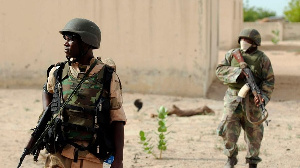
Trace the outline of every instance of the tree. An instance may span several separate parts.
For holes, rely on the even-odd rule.
[[[268,17],[277,15],[275,14],[277,13],[273,11],[269,11],[262,8],[253,7],[249,7],[248,1],[246,1],[246,5],[243,7],[244,19],[245,22],[251,22],[255,21],[259,19],[262,19]]]
[[[300,0],[291,0],[288,5],[285,9],[284,14],[286,19],[291,22],[300,22]]]

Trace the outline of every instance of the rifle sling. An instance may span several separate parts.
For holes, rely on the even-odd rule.
[[[33,146],[30,151],[30,154],[33,150],[34,151],[38,148],[39,144],[42,140],[50,128],[50,125],[53,125],[55,121],[55,120],[60,114],[62,110],[68,103],[74,95],[77,92],[81,85],[85,80],[91,71],[96,65],[97,64],[97,60],[95,60],[91,66],[89,68],[84,75],[84,76],[79,83],[75,88],[68,98],[59,109],[59,110],[53,117],[50,121],[48,125],[45,129],[44,131]]]
[[[245,101],[245,105],[246,117],[248,121],[249,122],[254,125],[259,125],[265,121],[266,121],[266,120],[268,116],[268,112],[266,111],[262,111],[262,117],[264,117],[260,120],[256,122],[252,122],[250,117],[249,104],[249,92],[246,96]],[[247,64],[245,64],[243,57],[239,49],[237,49],[232,52],[233,57],[239,62],[240,66],[242,69],[243,72],[244,70],[245,69]],[[249,72],[250,73],[252,73],[250,69]],[[254,91],[251,88],[252,92]],[[266,115],[263,114],[266,113]],[[253,75],[252,76],[253,78]]]
[[[60,111],[58,112],[62,112],[61,111],[68,103],[71,99],[81,86],[82,84],[85,80],[91,71],[96,65],[97,64],[97,60],[95,60],[91,66],[89,68],[84,75],[84,76],[78,84],[74,89],[73,91],[68,98],[60,108]]]
[[[248,93],[245,98],[245,105],[246,117],[248,121],[249,122],[254,125],[259,125],[263,123],[265,120],[266,122],[266,120],[268,116],[268,112],[266,111],[265,110],[263,114],[262,112],[262,117],[264,117],[260,120],[255,122],[251,121],[249,107],[249,100],[250,102],[249,97],[249,93]]]

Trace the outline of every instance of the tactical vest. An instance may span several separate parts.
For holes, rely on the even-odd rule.
[[[253,53],[254,54],[250,54],[243,52],[242,51],[242,55],[244,59],[244,60],[248,65],[248,66],[251,70],[255,79],[257,85],[259,86],[262,80],[262,70],[261,63],[264,53],[258,50]],[[237,80],[237,83],[229,83],[228,86],[233,89],[237,89],[237,90],[241,89],[244,84],[245,84],[245,80]],[[235,67],[239,67],[239,64],[237,60],[233,57],[231,61],[231,66]]]
[[[63,110],[61,114],[62,122],[62,131],[64,138],[64,142],[72,145],[77,149],[82,151],[87,150],[100,159],[105,159],[111,155],[114,151],[114,145],[112,135],[112,129],[110,123],[110,85],[113,69],[104,64],[103,68],[97,73],[92,76],[87,76],[81,85],[79,90],[75,93]],[[54,73],[56,80],[51,109],[54,113],[58,112],[58,109],[64,101],[66,101],[75,88],[81,80],[82,78],[74,78],[69,70],[69,66],[66,62],[61,64]],[[75,143],[77,141],[85,141],[89,142],[89,147],[84,147]],[[74,156],[74,160],[76,160],[78,156],[78,151]],[[101,61],[97,59],[98,63]]]
[[[92,140],[94,133],[93,131],[94,127],[94,120],[96,113],[96,104],[102,92],[103,88],[103,81],[104,67],[98,73],[93,75],[89,77],[82,83],[81,87],[73,97],[66,107],[64,111],[63,118],[64,123],[66,127],[65,132],[66,137],[70,140],[81,140],[88,141]],[[73,77],[69,70],[67,79],[62,80],[62,90],[64,102],[68,98],[80,81],[82,79]]]

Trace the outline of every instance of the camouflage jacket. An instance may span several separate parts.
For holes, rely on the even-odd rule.
[[[226,53],[225,58],[216,68],[216,75],[220,81],[229,86],[224,98],[225,104],[229,103],[232,108],[236,108],[238,104],[235,100],[236,100],[239,89],[231,87],[232,85],[246,82],[238,80],[238,77],[243,70],[237,65],[233,63],[235,59],[232,54],[233,50],[231,50]],[[251,65],[245,58],[245,61],[248,65],[253,73],[256,79],[260,79],[257,83],[258,87],[261,89],[263,98],[265,99],[265,103],[266,105],[269,101],[274,88],[274,75],[272,67],[271,62],[267,56],[260,50],[257,50],[252,53],[248,54],[242,51],[243,57],[257,57],[258,61],[257,66]],[[250,102],[254,102],[250,98]]]

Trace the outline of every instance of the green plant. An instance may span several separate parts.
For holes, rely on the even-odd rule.
[[[272,30],[272,32],[273,36],[271,40],[273,43],[274,44],[276,45],[280,40],[279,37],[279,30]]]
[[[291,22],[300,22],[300,0],[290,0],[289,5],[285,7],[284,14],[286,19]]]
[[[158,143],[157,147],[160,152],[159,157],[157,157],[157,156],[153,151],[154,146],[151,143],[150,145],[151,138],[148,138],[148,134],[141,130],[139,133],[140,138],[140,142],[143,146],[144,151],[149,154],[151,154],[157,159],[161,159],[162,157],[162,152],[167,150],[167,144],[166,135],[168,134],[167,129],[168,128],[166,125],[167,113],[168,113],[166,108],[163,106],[161,106],[157,112],[158,112],[158,128],[156,133],[158,136]]]
[[[153,145],[148,143],[150,142],[149,141],[152,139],[150,138],[147,139],[147,135],[144,131],[140,131],[139,133],[140,137],[140,142],[143,146],[144,151],[148,154],[152,154],[156,159],[158,157],[153,153],[152,149],[153,151]]]
[[[245,22],[253,22],[259,19],[262,19],[268,17],[277,15],[276,14],[276,12],[267,10],[267,9],[257,7],[249,6],[249,4],[248,0],[247,0],[243,8],[244,23]]]

